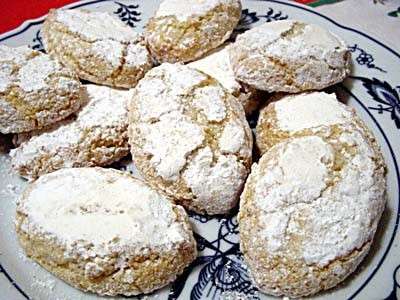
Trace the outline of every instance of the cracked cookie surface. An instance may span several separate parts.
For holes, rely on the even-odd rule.
[[[258,164],[253,166],[241,197],[239,217],[241,248],[255,283],[261,291],[277,296],[286,296],[296,298],[310,295],[335,286],[353,272],[369,251],[377,226],[385,205],[385,165],[381,154],[362,129],[342,127],[336,134],[328,137],[306,136],[288,139],[276,145],[263,155]]]
[[[72,117],[62,122],[40,131],[18,135],[17,139],[18,148],[10,151],[13,168],[22,176],[28,178],[36,178],[43,174],[52,172],[59,169],[69,167],[80,167],[103,166],[108,165],[120,159],[129,153],[128,136],[127,132],[128,122],[128,101],[132,95],[132,91],[118,90],[104,86],[90,85],[85,85],[87,92],[87,103]]]
[[[317,135],[325,137],[335,133],[341,126],[356,126],[363,127],[368,135],[372,137],[361,120],[356,114],[354,109],[338,101],[336,94],[328,94],[324,92],[308,92],[294,95],[277,94],[270,99],[271,101],[268,105],[261,109],[257,123],[256,132],[256,143],[260,154],[264,153],[270,148],[276,144],[290,137],[295,137],[309,135]]]
[[[3,45],[0,45],[0,132],[4,134],[26,132],[41,128],[61,120],[78,110],[82,103],[82,87],[76,75],[71,71],[52,59],[47,55],[24,46],[14,48]]]
[[[175,279],[197,256],[196,245],[187,215],[183,208],[173,204],[142,181],[118,170],[97,168],[75,168],[59,170],[41,177],[27,187],[17,204],[16,229],[20,243],[27,255],[49,271],[76,288],[102,295],[114,296],[121,294],[127,296],[149,293],[166,285]]]
[[[216,80],[201,72],[183,65],[165,63],[148,72],[135,89],[129,109],[129,139],[133,159],[140,172],[149,183],[165,192],[179,204],[200,213],[219,214],[226,213],[236,205],[251,163],[252,137],[243,109],[238,100],[219,84]]]
[[[164,0],[161,3],[154,17],[150,19],[146,26],[145,34],[149,49],[155,59],[160,62],[186,62],[194,60],[211,50],[219,46],[229,38],[234,28],[239,21],[241,14],[241,4],[239,0],[191,0],[187,1],[171,0]]]
[[[335,35],[316,25],[308,24],[292,20],[283,20],[266,23],[253,28],[238,36],[235,42],[229,50],[230,59],[235,75],[238,80],[256,88],[270,92],[288,92],[295,93],[303,91],[316,89],[318,90],[342,81],[350,73],[350,54],[344,42]]]
[[[261,92],[244,84],[237,81],[234,75],[231,65],[230,65],[228,49],[231,44],[227,44],[220,47],[200,59],[186,65],[201,71],[209,75],[219,81],[223,87],[224,87],[233,95],[238,98],[239,102],[243,105],[246,115],[249,115],[257,109],[263,96]]]
[[[91,12],[79,9],[71,10],[59,10],[50,10],[43,26],[43,39],[46,50],[49,54],[76,72],[80,78],[96,83],[116,87],[133,88],[137,83],[152,66],[151,57],[146,47],[144,39],[141,35],[115,17],[105,12]]]

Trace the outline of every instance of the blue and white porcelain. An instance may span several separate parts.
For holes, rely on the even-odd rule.
[[[327,90],[337,92],[341,100],[354,108],[375,134],[383,152],[388,166],[388,203],[377,233],[372,250],[356,272],[342,284],[335,288],[313,298],[318,299],[400,299],[400,237],[398,233],[400,195],[399,191],[400,181],[398,162],[400,156],[400,55],[371,36],[338,23],[308,7],[290,2],[271,0],[243,0],[243,15],[235,33],[239,34],[252,26],[266,22],[290,18],[320,25],[335,33],[346,41],[352,54],[353,68],[352,75],[341,84]],[[241,255],[238,242],[238,227],[235,215],[216,218],[192,214],[190,215],[198,244],[199,256],[191,266],[171,285],[150,295],[139,297],[149,299],[235,299],[234,295],[246,297],[240,299],[269,299],[269,296],[259,293],[252,284]],[[26,183],[10,170],[10,163],[6,154],[0,153],[0,299],[96,299],[96,295],[81,292],[67,285],[25,257],[17,242],[13,223],[16,199]],[[155,0],[113,1],[97,0],[95,1],[82,1],[66,6],[71,9],[81,8],[111,12],[120,18],[123,22],[141,32],[147,19],[154,13],[159,1]],[[40,30],[44,17],[33,20],[29,20],[13,31],[0,35],[0,43],[12,46],[27,44],[38,50],[43,50]],[[135,172],[129,162],[123,162],[114,166]]]

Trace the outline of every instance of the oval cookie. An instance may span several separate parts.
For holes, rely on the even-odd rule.
[[[379,151],[360,130],[342,130],[337,136],[324,139],[318,136],[308,136],[289,139],[276,145],[263,155],[258,164],[253,166],[241,197],[239,217],[240,246],[255,283],[261,291],[277,296],[287,296],[291,298],[297,298],[310,295],[335,286],[355,270],[370,249],[378,223],[385,205],[385,164]]]
[[[241,14],[241,4],[239,0],[189,0],[185,1],[173,0],[164,0],[161,3],[154,17],[151,18],[147,24],[145,33],[150,51],[157,61],[162,62],[185,62],[194,60],[200,57],[207,52],[217,47],[229,38],[234,28],[239,21]]]
[[[61,9],[57,10],[50,10],[42,29],[44,45],[48,53],[77,73],[80,78],[96,83],[117,87],[132,88],[152,66],[152,61],[145,44],[143,37],[116,17],[104,12],[91,12],[79,9],[69,10]]]
[[[78,110],[82,103],[82,87],[76,75],[68,69],[60,65],[57,61],[53,60],[47,55],[24,46],[14,48],[3,45],[0,45],[0,132],[4,134],[25,132],[42,128],[61,120]]]
[[[129,110],[129,139],[134,162],[146,180],[166,193],[187,208],[201,213],[216,214],[226,213],[236,205],[251,163],[252,135],[240,103],[214,79],[203,73],[183,65],[165,63],[148,72],[135,89]]]
[[[295,93],[303,91],[316,89],[318,90],[342,81],[350,73],[350,53],[346,45],[340,38],[319,26],[292,20],[282,20],[267,23],[257,26],[238,36],[235,42],[230,49],[230,59],[235,75],[238,80],[256,88],[270,92],[286,92]]]
[[[71,167],[80,167],[103,166],[108,165],[120,159],[129,153],[127,130],[128,124],[128,113],[127,104],[133,92],[129,91],[118,90],[103,86],[91,85],[85,85],[87,92],[87,102],[74,117],[41,131],[19,135],[17,141],[18,147],[10,151],[13,168],[22,176],[28,178],[36,178],[42,174],[49,173],[62,168]]]
[[[93,168],[77,168],[73,169],[63,169],[43,176],[29,185],[18,202],[16,218],[16,228],[20,243],[27,255],[46,269],[71,285],[82,290],[104,295],[114,296],[120,294],[128,296],[151,292],[164,286],[175,279],[196,256],[196,245],[187,216],[183,208],[172,204],[162,195],[153,190],[143,182],[125,173],[111,169]]]

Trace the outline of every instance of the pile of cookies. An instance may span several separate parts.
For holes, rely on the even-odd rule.
[[[28,256],[74,287],[102,295],[134,295],[151,292],[172,282],[197,256],[196,244],[185,209],[201,214],[217,215],[231,213],[239,205],[239,222],[241,249],[255,285],[263,292],[278,296],[301,297],[334,287],[352,273],[368,252],[385,205],[385,163],[373,135],[351,108],[339,102],[335,95],[319,91],[343,80],[350,72],[350,54],[342,39],[318,26],[290,20],[265,23],[239,35],[233,43],[226,43],[241,18],[240,0],[164,0],[147,24],[144,34],[139,34],[109,13],[80,10],[51,10],[41,30],[47,55],[24,47],[12,48],[0,45],[0,133],[13,135],[14,148],[10,152],[14,170],[31,181],[17,204],[16,229],[21,244]],[[144,179],[137,179],[125,173],[106,167],[129,154]],[[253,112],[260,113],[254,138],[246,118]],[[256,152],[262,158],[255,164]],[[79,80],[87,80],[94,84],[84,84]]]

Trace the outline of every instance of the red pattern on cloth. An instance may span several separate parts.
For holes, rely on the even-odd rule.
[[[73,2],[76,2],[76,0],[13,0],[15,1],[0,0],[0,9],[1,13],[0,22],[0,33],[6,32],[16,28],[22,24],[25,20],[38,18],[48,13],[50,8],[58,8],[66,5]]]

